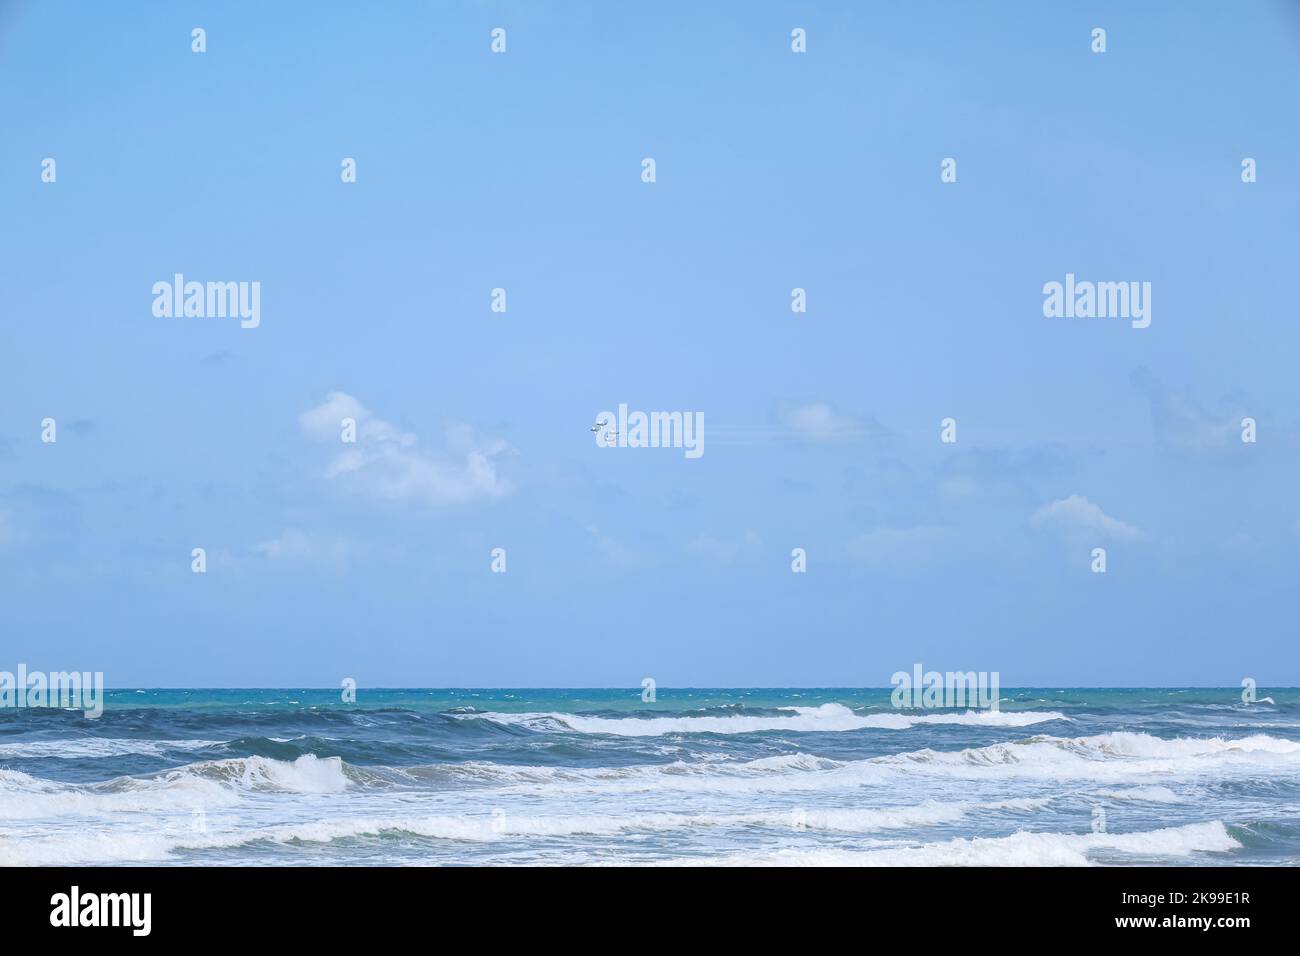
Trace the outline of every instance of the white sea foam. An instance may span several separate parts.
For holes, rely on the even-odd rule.
[[[488,843],[526,838],[607,837],[690,829],[717,830],[732,828],[773,831],[784,839],[820,831],[853,834],[921,828],[958,821],[982,809],[982,805],[927,801],[913,806],[831,809],[776,809],[739,813],[634,813],[542,815],[496,812],[491,814],[435,815],[345,816],[273,827],[239,827],[221,832],[192,832],[184,815],[172,816],[171,825],[144,829],[119,829],[112,834],[45,834],[16,841],[0,839],[0,864],[104,863],[162,859],[177,851],[233,848],[256,843],[325,843],[342,839],[393,834],[472,843]]]
[[[730,865],[831,866],[1084,866],[1093,864],[1095,856],[1101,851],[1159,860],[1188,857],[1198,853],[1225,853],[1242,847],[1219,820],[1174,827],[1127,833],[1056,833],[1019,831],[1008,836],[987,838],[959,838],[947,841],[865,850],[821,849],[738,854],[709,861]],[[699,859],[673,861],[684,864],[699,864]]]
[[[1050,805],[1055,798],[1051,796],[1044,797],[1033,797],[1009,798],[984,804],[987,809],[1013,811],[1034,811],[1043,809]]]
[[[247,843],[255,840],[328,842],[339,838],[386,833],[408,833],[432,838],[484,842],[531,836],[553,836],[608,835],[696,828],[761,827],[783,831],[822,830],[854,833],[921,827],[960,820],[972,808],[928,801],[919,805],[888,808],[811,811],[771,810],[747,813],[691,814],[673,813],[542,815],[513,813],[352,818],[299,824],[293,827],[242,832],[225,838]]]
[[[168,781],[146,778],[125,777],[91,785],[64,783],[36,778],[18,771],[0,770],[0,820],[33,820],[63,818],[92,818],[139,812],[158,813],[236,805],[240,802],[239,794],[215,781],[182,774]]]
[[[0,743],[0,759],[81,758],[93,758],[132,755],[156,756],[175,751],[189,751],[222,745],[223,741],[207,740],[153,740],[80,737],[60,740],[42,740],[7,742]]]
[[[1166,739],[1140,733],[1118,732],[1088,737],[1070,738],[1039,736],[1022,741],[954,751],[920,750],[877,760],[884,763],[913,765],[930,774],[962,778],[1021,777],[1044,779],[1074,779],[1108,781],[1164,775],[1172,777],[1192,777],[1205,773],[1221,772],[1230,767],[1239,772],[1300,772],[1300,744],[1262,734],[1237,739],[1211,738],[1184,738]]]
[[[1232,772],[1241,777],[1300,773],[1300,743],[1261,735],[1237,739],[1163,739],[1141,734],[1119,733],[1079,738],[1034,737],[1023,741],[952,751],[921,750],[846,762],[799,752],[747,761],[709,760],[587,768],[469,762],[391,769],[350,767],[337,758],[298,757],[294,762],[255,757],[201,762],[145,777],[125,777],[91,785],[63,784],[0,768],[0,818],[13,820],[126,811],[231,806],[252,794],[331,795],[354,789],[364,794],[395,788],[405,792],[490,790],[503,796],[560,797],[565,794],[622,794],[674,792],[725,795],[768,793],[850,793],[864,787],[948,786],[944,781],[992,782],[1018,779],[1048,787],[1060,781],[1097,782],[1111,787],[1096,796],[1170,803],[1182,798],[1167,786],[1152,784],[1152,776],[1173,782]],[[1014,800],[1043,800],[1033,794],[1002,801],[1008,809],[1016,809]],[[1112,785],[1135,784],[1125,791]]]
[[[339,793],[351,785],[341,760],[304,755],[291,762],[255,757],[195,763],[159,774],[143,777],[121,777],[95,784],[72,784],[41,779],[18,771],[0,769],[0,820],[14,820],[107,815],[137,812],[177,812],[239,805],[242,792],[305,794]]]
[[[938,782],[1023,780],[1046,786],[1062,781],[1145,784],[1154,775],[1174,781],[1221,774],[1229,769],[1240,775],[1300,774],[1300,743],[1262,735],[1240,738],[1159,738],[1145,734],[1113,733],[1079,738],[1037,736],[1020,741],[951,751],[926,749],[845,762],[801,753],[748,761],[700,761],[607,768],[572,768],[522,767],[485,763],[442,766],[438,772],[471,779],[479,785],[537,792],[634,792],[656,790],[728,793],[835,791],[870,786],[904,786],[933,778]]]
[[[290,761],[255,756],[191,764],[163,774],[156,778],[168,783],[181,783],[195,777],[216,781],[247,790],[266,790],[308,794],[335,793],[345,790],[350,784],[341,759],[337,757],[320,758],[308,753]]]
[[[807,846],[807,858],[782,856],[776,863],[1084,863],[1106,853],[1164,856],[1228,849],[1226,832],[1183,828],[1127,834],[1029,833],[939,841],[931,828],[972,835],[999,830],[1020,814],[1032,814],[1048,831],[1067,829],[1078,798],[1197,805],[1180,783],[1220,779],[1277,781],[1300,774],[1300,743],[1268,736],[1163,739],[1144,734],[1113,733],[1077,738],[1035,736],[1020,741],[951,751],[918,750],[865,759],[837,760],[804,752],[748,760],[708,759],[613,767],[555,767],[477,762],[394,768],[348,766],[337,758],[302,757],[289,761],[258,757],[199,762],[162,773],[85,785],[59,782],[0,768],[0,821],[22,821],[0,828],[0,863],[81,863],[169,860],[177,853],[259,845],[255,852],[305,843],[396,834],[464,844],[530,858],[598,862],[614,845],[626,849],[629,862],[658,860],[688,839],[706,860],[748,844],[756,861],[772,856],[775,848]],[[199,809],[211,811],[208,832],[190,833],[190,815]],[[513,840],[499,851],[485,845]],[[916,830],[903,846],[898,836]]]
[[[1138,786],[1120,789],[1101,789],[1092,792],[1091,796],[1127,801],[1171,804],[1185,802],[1185,798],[1180,796],[1169,788],[1160,786]]]
[[[859,786],[871,779],[884,784],[896,778],[896,772],[862,761],[848,763],[801,753],[744,761],[674,761],[669,763],[590,768],[529,766],[476,762],[403,768],[392,771],[391,778],[417,784],[440,779],[459,787],[491,788],[502,794],[625,793],[675,791],[680,792],[735,794],[769,791],[817,791],[842,785]]]
[[[536,838],[608,837],[686,827],[764,826],[782,829],[784,839],[795,839],[788,814],[772,813],[712,817],[671,814],[643,814],[626,817],[576,816],[439,816],[392,818],[339,818],[278,827],[246,828],[214,833],[189,833],[181,823],[165,828],[50,834],[19,839],[0,837],[0,865],[43,865],[159,861],[177,852],[228,849],[255,844],[327,843],[341,839],[398,834],[473,844]],[[941,866],[1090,865],[1101,852],[1158,860],[1187,857],[1199,853],[1224,853],[1241,847],[1220,821],[1131,833],[1060,833],[1020,831],[1004,837],[967,838],[865,849],[789,849],[696,857],[667,861],[684,864],[832,866]],[[819,829],[866,832],[950,822],[961,815],[951,808],[923,807],[808,817],[808,832]]]
[[[562,731],[619,736],[654,736],[691,733],[738,734],[768,731],[803,732],[839,732],[869,729],[903,730],[917,725],[946,724],[991,727],[1022,727],[1044,722],[1070,719],[1054,711],[976,711],[932,713],[884,713],[860,715],[842,704],[828,703],[817,707],[784,707],[778,709],[790,715],[754,716],[743,715],[723,716],[647,717],[630,716],[618,718],[596,717],[559,713],[488,713],[458,716],[485,719],[505,725],[523,726],[536,731]]]

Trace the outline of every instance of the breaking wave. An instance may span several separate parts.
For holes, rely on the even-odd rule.
[[[671,734],[739,734],[774,731],[803,732],[839,732],[869,729],[902,730],[921,725],[946,724],[982,727],[1024,727],[1044,722],[1070,719],[1055,711],[976,711],[933,713],[884,713],[860,715],[842,704],[829,703],[816,707],[784,707],[780,715],[753,716],[749,715],[650,717],[631,716],[614,718],[558,713],[484,713],[465,716],[509,726],[521,726],[534,731],[563,731],[620,736],[657,736]]]
[[[1229,833],[1223,822],[1218,820],[1146,831],[1123,833],[1055,833],[1019,831],[1004,837],[954,839],[911,846],[863,850],[818,849],[814,850],[785,850],[767,854],[739,854],[713,861],[724,865],[847,866],[1093,866],[1098,854],[1107,852],[1136,858],[1162,860],[1184,858],[1203,853],[1226,853],[1242,848],[1242,843]]]

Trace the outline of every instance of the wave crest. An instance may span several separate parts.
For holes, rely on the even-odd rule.
[[[782,713],[773,715],[683,716],[646,716],[602,717],[561,713],[484,713],[462,716],[485,720],[505,726],[521,727],[537,732],[570,732],[619,736],[658,736],[670,734],[737,734],[761,732],[840,732],[870,729],[901,730],[920,725],[946,724],[991,727],[1024,727],[1044,722],[1070,719],[1055,711],[977,711],[930,713],[883,713],[860,715],[847,706],[835,702],[814,707],[778,707]]]

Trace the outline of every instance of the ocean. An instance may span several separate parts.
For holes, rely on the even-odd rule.
[[[658,689],[655,702],[642,702],[640,688],[596,690],[360,690],[355,703],[344,703],[338,690],[110,690],[100,719],[61,709],[0,709],[0,864],[351,865],[1294,865],[1300,862],[1300,690],[1260,690],[1258,703],[1242,703],[1240,689],[1006,689],[998,711],[894,709],[888,689]]]

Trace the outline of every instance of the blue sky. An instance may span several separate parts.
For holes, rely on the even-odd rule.
[[[420,3],[347,6],[163,4],[133,16],[101,4],[5,3],[0,19],[0,580],[0,659],[33,668],[103,670],[109,686],[395,686],[608,686],[885,685],[896,669],[997,670],[1009,685],[1300,685],[1295,625],[1300,557],[1297,265],[1300,15],[1293,3],[737,4]],[[704,412],[707,451],[597,448],[588,425],[616,407]],[[1152,323],[1043,317],[1042,285],[1065,277],[1152,283]],[[261,282],[261,323],[153,316],[151,286],[180,272],[190,279]],[[361,416],[362,440],[349,450],[318,425],[345,406]],[[1242,417],[1258,420],[1258,443],[1239,441]],[[507,53],[489,52],[491,28],[507,29]],[[208,573],[191,573],[191,548],[207,549]],[[792,28],[807,29],[808,53],[790,52]],[[944,157],[958,160],[958,182],[939,182]],[[342,158],[357,159],[357,183],[340,182]],[[1242,157],[1257,159],[1258,182],[1241,182]],[[807,549],[807,573],[790,572],[793,547]],[[793,287],[807,289],[808,312],[791,313]],[[58,421],[58,442],[41,443],[42,418]],[[207,53],[190,52],[192,28],[207,30]],[[955,445],[938,440],[947,416],[959,423]],[[489,310],[494,287],[507,289],[507,313]],[[507,549],[508,572],[490,573],[495,547]],[[1088,568],[1096,546],[1107,548],[1106,574]],[[642,158],[656,159],[657,182],[641,182]],[[1107,29],[1107,52],[1089,50],[1096,26]],[[56,158],[57,182],[41,182],[43,158]]]

